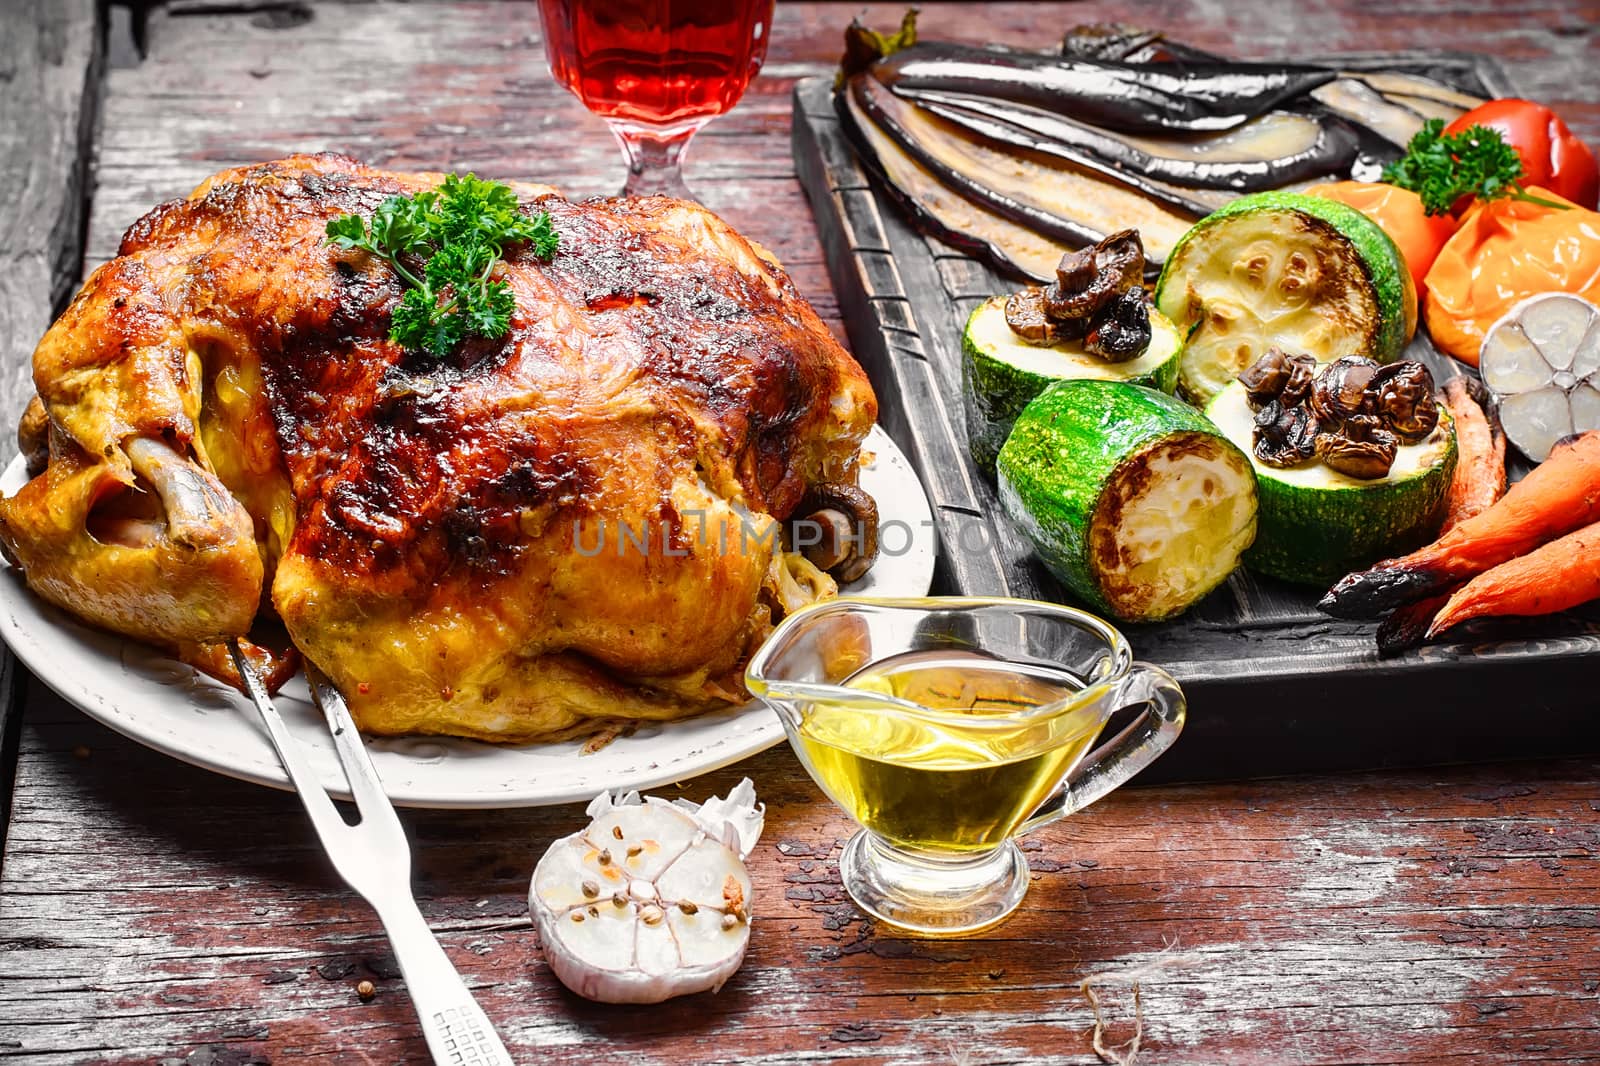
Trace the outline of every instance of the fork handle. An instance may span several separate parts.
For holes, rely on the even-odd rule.
[[[513,1066],[513,1061],[488,1019],[422,917],[413,900],[408,897],[394,900],[378,910],[416,1009],[434,1062],[445,1066]]]

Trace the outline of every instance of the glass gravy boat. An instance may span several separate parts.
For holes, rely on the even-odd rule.
[[[1091,614],[1056,604],[1001,598],[840,599],[808,607],[785,620],[748,664],[746,686],[779,714],[793,749],[819,787],[861,826],[839,859],[842,882],[859,907],[884,922],[926,935],[963,935],[995,924],[1017,908],[1030,882],[1026,862],[1013,838],[1089,805],[1123,784],[1169,747],[1182,729],[1186,702],[1176,682],[1161,669],[1137,662],[1119,631]],[[1121,709],[1140,707],[1135,720],[1096,748],[1103,725]]]

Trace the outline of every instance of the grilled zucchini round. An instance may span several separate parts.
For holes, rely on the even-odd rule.
[[[1416,444],[1401,444],[1387,476],[1369,481],[1350,477],[1314,460],[1296,468],[1275,468],[1256,461],[1252,448],[1255,421],[1242,384],[1235,382],[1216,396],[1205,411],[1217,428],[1251,457],[1261,504],[1256,543],[1244,554],[1244,563],[1250,570],[1292,582],[1327,587],[1342,576],[1386,558],[1402,555],[1429,541],[1438,531],[1458,455],[1453,420],[1441,405],[1438,424],[1430,435]]]
[[[1201,407],[1271,347],[1312,355],[1321,363],[1351,354],[1389,363],[1400,354],[1416,329],[1416,290],[1402,255],[1387,234],[1361,212],[1335,201],[1295,193],[1269,192],[1243,197],[1201,220],[1185,235],[1169,257],[1156,289],[1156,304],[1185,337],[1178,384],[1180,394]]]
[[[1171,393],[1176,386],[1182,341],[1176,327],[1160,312],[1150,309],[1151,342],[1141,356],[1115,364],[1085,351],[1081,341],[1064,342],[1054,345],[1035,345],[1022,340],[1012,331],[1005,318],[1006,296],[995,296],[984,302],[969,316],[962,338],[965,400],[969,450],[980,469],[992,474],[996,457],[1020,412],[1053,381],[1071,379],[1124,381]]]
[[[1034,546],[1041,560],[1065,586],[1092,608],[1133,623],[1175,617],[1210,592],[1231,573],[1256,534],[1257,496],[1249,459],[1199,412],[1167,394],[1128,383],[1073,380],[1052,383],[1021,413],[997,460],[1000,497],[1007,515]]]

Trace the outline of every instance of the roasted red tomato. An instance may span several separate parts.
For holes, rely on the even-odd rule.
[[[1524,166],[1523,185],[1545,188],[1574,203],[1592,209],[1600,202],[1600,173],[1593,153],[1550,108],[1523,99],[1505,98],[1490,101],[1463,114],[1446,127],[1445,133],[1457,133],[1475,125],[1492,128],[1517,150]]]

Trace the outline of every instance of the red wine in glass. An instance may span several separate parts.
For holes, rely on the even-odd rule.
[[[552,73],[592,111],[606,120],[627,154],[629,170],[624,195],[661,194],[691,198],[681,178],[681,157],[692,135],[708,121],[733,108],[762,64],[770,35],[775,0],[540,0],[547,56]]]

